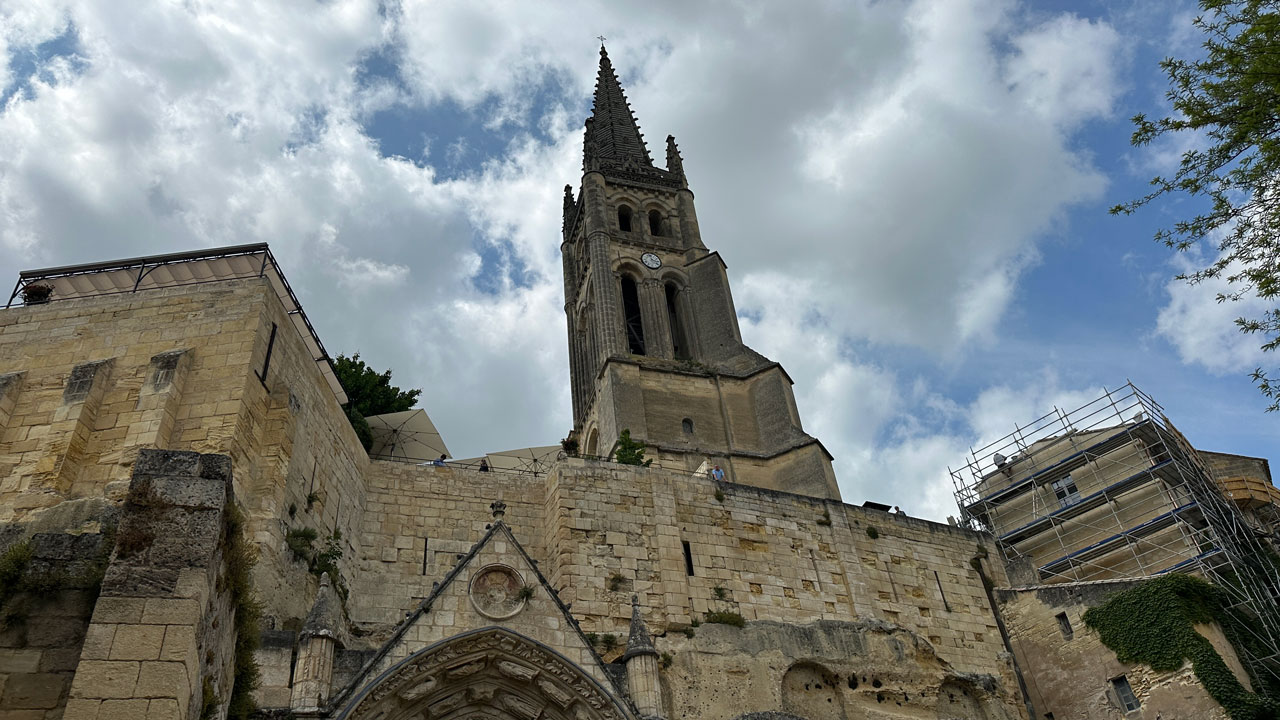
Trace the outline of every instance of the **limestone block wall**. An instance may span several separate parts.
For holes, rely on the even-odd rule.
[[[201,715],[206,682],[224,711],[233,686],[236,613],[225,580],[228,541],[225,511],[232,499],[231,465],[228,456],[145,450],[138,457],[105,578],[84,639],[63,717],[67,720],[93,720],[120,717],[144,717],[157,720],[187,720]]]
[[[355,623],[396,623],[431,592],[433,583],[442,579],[484,534],[491,517],[488,504],[501,498],[507,505],[505,520],[533,558],[546,563],[544,536],[546,478],[527,475],[478,471],[455,466],[435,467],[389,461],[370,462],[367,478],[367,505],[359,536],[363,554],[353,578],[359,589],[348,608]]]
[[[338,563],[346,583],[352,582],[365,506],[364,479],[369,460],[318,366],[273,291],[258,307],[256,333],[245,370],[248,380],[237,418],[236,445],[243,450],[233,455],[240,484],[236,489],[248,517],[248,531],[262,550],[255,572],[255,583],[266,604],[267,624],[279,626],[285,619],[305,617],[318,580],[284,543],[289,529],[311,528],[318,534],[317,549],[333,538],[343,553]]]
[[[148,446],[227,450],[233,441],[256,319],[254,306],[261,305],[264,287],[254,280],[61,301],[0,311],[0,374],[21,373],[7,384],[3,405],[11,406],[0,429],[0,521],[20,520],[71,497],[123,497],[137,450]],[[175,351],[190,352],[190,359],[168,369],[155,359]],[[167,379],[157,377],[167,369]]]
[[[1226,711],[1212,700],[1196,678],[1189,664],[1174,672],[1157,673],[1145,666],[1120,663],[1115,656],[1083,622],[1084,611],[1103,602],[1108,595],[1128,589],[1142,580],[1122,580],[1062,584],[995,591],[1027,689],[1038,718],[1050,714],[1058,718],[1105,719],[1123,717],[1154,718],[1200,718],[1214,720],[1228,717]],[[1217,625],[1196,628],[1207,635],[1246,689],[1250,680]],[[1142,706],[1137,711],[1126,715],[1119,706],[1110,681],[1124,675]]]
[[[103,535],[99,533],[70,534],[60,533],[37,533],[26,541],[30,556],[22,572],[30,588],[9,597],[0,610],[0,717],[57,720],[61,717],[81,651],[101,576],[101,569],[97,565],[102,553]]]
[[[570,458],[559,463],[548,477],[522,479],[504,474],[379,462],[370,464],[368,509],[361,535],[362,557],[350,608],[352,620],[364,623],[395,623],[414,607],[483,533],[489,501],[505,500],[509,525],[587,631],[625,637],[631,616],[630,595],[637,592],[650,628],[657,634],[679,631],[713,611],[737,612],[746,619],[808,624],[816,620],[882,620],[913,630],[957,669],[1000,676],[1009,669],[1002,638],[980,574],[970,563],[977,562],[997,586],[1006,582],[1002,567],[981,557],[998,555],[987,536],[947,525],[801,496],[730,484],[718,486],[705,477]]]
[[[935,645],[939,655],[966,671],[999,674],[1006,666],[1003,643],[981,577],[970,563],[976,555],[998,556],[988,537],[952,526],[817,499],[738,485],[717,485],[704,477],[570,459],[559,464],[549,486],[548,506],[556,508],[555,536],[548,544],[551,580],[588,630],[624,634],[630,619],[629,595],[638,592],[650,626],[657,633],[703,619],[708,611],[729,610],[747,619],[802,623],[820,620],[882,619],[910,628]],[[979,561],[995,584],[1004,583],[1003,570],[986,560]]]
[[[67,300],[0,311],[0,522],[26,522],[65,502],[96,498],[122,502],[137,454],[143,447],[229,454],[237,469],[237,490],[248,516],[250,534],[264,550],[255,575],[271,619],[304,616],[307,599],[291,589],[317,581],[285,549],[284,536],[292,527],[312,527],[324,539],[339,533],[344,565],[357,555],[358,528],[363,509],[363,476],[367,458],[313,357],[266,279],[249,279]]]

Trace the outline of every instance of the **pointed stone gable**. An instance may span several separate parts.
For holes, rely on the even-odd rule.
[[[633,165],[652,169],[652,162],[632,111],[603,45],[600,52],[600,63],[594,99],[593,115],[587,122],[585,149],[587,167]]]
[[[505,523],[499,519],[420,605],[417,611],[409,615],[371,661],[335,699],[338,708],[352,701],[350,689],[368,686],[410,656],[455,637],[489,629],[502,628],[541,644],[575,665],[608,693],[625,705],[624,694],[605,670],[603,662],[584,637],[575,620]]]

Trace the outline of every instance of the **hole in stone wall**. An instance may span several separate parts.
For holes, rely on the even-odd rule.
[[[631,228],[632,210],[628,207],[624,205],[618,207],[618,222],[620,231],[625,232],[630,232]]]
[[[682,421],[682,431],[686,434],[693,434],[694,428],[693,421],[689,418],[684,418]]]

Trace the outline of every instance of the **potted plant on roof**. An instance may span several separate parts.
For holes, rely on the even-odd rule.
[[[53,293],[53,288],[51,285],[39,283],[31,283],[23,286],[21,290],[21,294],[24,305],[31,305],[48,303]]]

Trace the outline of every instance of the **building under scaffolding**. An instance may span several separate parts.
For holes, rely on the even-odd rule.
[[[1280,613],[1275,612],[1280,583],[1271,535],[1250,518],[1265,517],[1256,506],[1275,501],[1274,488],[1255,477],[1233,477],[1238,486],[1225,487],[1153,400],[1130,383],[1070,412],[1058,409],[971,453],[965,466],[951,472],[964,524],[994,534],[1015,585],[1037,585],[1144,577],[1175,571],[1197,574],[1224,588],[1231,597],[1231,611],[1243,613],[1246,626],[1256,630],[1262,652],[1248,659],[1255,669],[1280,677],[1276,661],[1280,643]],[[1215,456],[1215,466],[1238,456]]]

